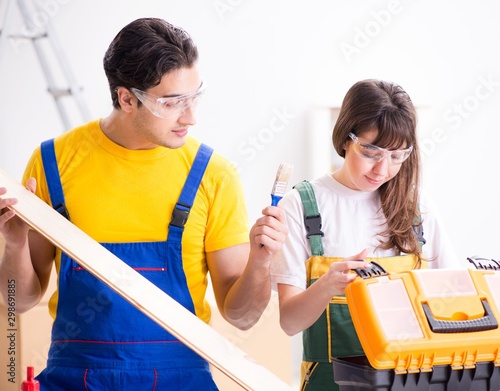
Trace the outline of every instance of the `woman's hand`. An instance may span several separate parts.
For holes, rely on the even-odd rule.
[[[369,267],[369,263],[365,262],[364,259],[368,253],[368,249],[364,249],[363,251],[353,256],[345,258],[341,261],[332,263],[328,271],[321,277],[322,281],[322,285],[328,287],[332,297],[336,295],[344,294],[347,286],[350,283],[357,277],[357,274],[349,272],[353,269],[365,268]]]

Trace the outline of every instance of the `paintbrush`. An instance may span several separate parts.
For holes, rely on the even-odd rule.
[[[293,165],[285,163],[281,163],[278,169],[273,187],[271,193],[271,206],[277,206],[279,201],[281,200],[285,193],[289,179],[293,170]],[[259,246],[264,247],[264,245],[262,244]]]
[[[293,165],[285,163],[281,163],[277,171],[276,178],[271,193],[272,206],[277,206],[278,202],[282,199],[286,191],[287,185],[293,170]]]

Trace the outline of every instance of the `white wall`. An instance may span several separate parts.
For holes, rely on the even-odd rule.
[[[289,162],[295,165],[292,184],[320,174],[310,162],[314,159],[306,147],[313,132],[308,125],[308,114],[313,108],[339,105],[347,89],[357,80],[374,77],[396,81],[408,91],[422,113],[420,132],[423,151],[426,188],[438,206],[460,258],[476,254],[498,258],[500,254],[498,231],[500,187],[498,180],[498,110],[500,99],[499,3],[494,0],[462,0],[451,2],[396,0],[359,1],[301,0],[232,0],[150,1],[44,0],[41,11],[31,14],[39,25],[46,19],[52,22],[94,117],[108,115],[111,106],[102,67],[102,58],[108,44],[121,27],[137,17],[152,16],[164,18],[187,29],[199,45],[203,75],[210,87],[199,110],[199,121],[192,133],[231,159],[239,166],[248,201],[249,213],[252,221],[269,202],[269,193],[279,162]],[[10,40],[0,56],[0,168],[19,178],[32,149],[41,141],[63,131],[30,44]],[[283,124],[281,131],[272,131],[270,125]],[[329,137],[324,140],[325,148],[330,144]]]
[[[111,107],[102,67],[102,58],[108,44],[121,27],[139,16],[158,16],[185,27],[197,41],[201,54],[201,64],[209,89],[199,110],[199,123],[191,132],[239,164],[252,220],[269,201],[269,192],[279,163],[285,161],[295,164],[292,182],[318,175],[309,169],[311,157],[305,147],[311,134],[306,116],[313,107],[339,104],[349,86],[359,79],[373,77],[393,80],[402,85],[425,111],[421,131],[425,162],[425,180],[429,191],[438,205],[461,257],[478,253],[495,258],[500,252],[494,225],[500,212],[495,203],[500,191],[495,174],[497,121],[495,116],[500,94],[498,2],[493,0],[437,2],[431,0],[333,1],[324,0],[298,1],[231,0],[153,1],[41,0],[42,10],[31,14],[36,25],[48,20],[52,22],[70,65],[84,92],[93,117],[108,115]],[[39,142],[64,130],[50,97],[33,51],[28,43],[10,40],[0,55],[0,167],[19,178],[30,152]],[[273,123],[284,125],[280,132],[269,129]]]

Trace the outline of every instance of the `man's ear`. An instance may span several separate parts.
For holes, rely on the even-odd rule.
[[[124,87],[119,87],[117,90],[117,96],[118,102],[121,108],[124,112],[130,113],[136,104],[137,100],[133,94],[132,95],[131,91]]]

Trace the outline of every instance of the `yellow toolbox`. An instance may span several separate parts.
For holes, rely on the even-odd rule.
[[[500,268],[495,261],[476,258],[471,258],[477,269],[426,269],[397,273],[387,273],[378,265],[374,263],[371,268],[357,271],[359,275],[346,289],[347,301],[354,325],[366,357],[334,359],[334,377],[341,390],[401,390],[500,391]]]

